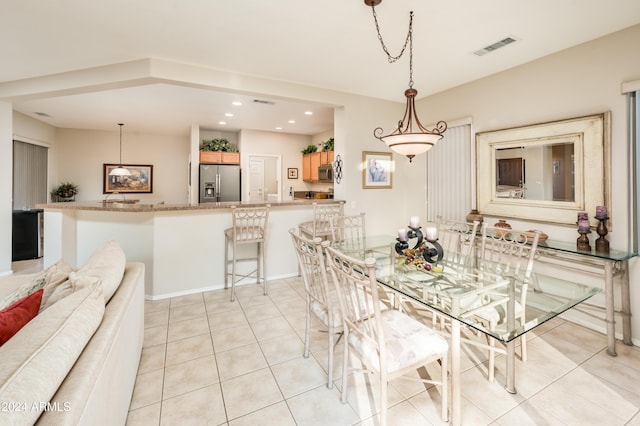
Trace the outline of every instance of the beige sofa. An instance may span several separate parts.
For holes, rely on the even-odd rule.
[[[114,286],[112,297],[105,280],[97,280],[72,289],[59,300],[41,312],[0,348],[0,356],[3,366],[0,372],[0,423],[4,425],[125,425],[141,354],[144,328],[144,263],[124,263],[120,269],[121,281]],[[26,275],[0,280],[0,297],[12,288],[16,288],[31,277]],[[111,259],[100,267],[109,267]]]

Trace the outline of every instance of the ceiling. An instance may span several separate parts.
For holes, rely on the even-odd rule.
[[[6,86],[19,80],[142,59],[153,58],[217,70],[402,102],[409,75],[408,56],[390,65],[377,38],[371,10],[360,0],[329,0],[312,2],[296,0],[235,0],[231,1],[179,0],[59,0],[53,1],[23,0],[4,2],[0,16],[0,99]],[[414,85],[421,98],[536,59],[640,23],[640,0],[614,0],[603,6],[602,0],[486,0],[482,1],[386,0],[376,7],[383,37],[392,54],[397,54],[407,34],[409,11],[414,11]],[[333,128],[332,107],[286,99],[272,99],[258,93],[229,93],[165,83],[142,84],[87,93],[59,93],[55,95],[7,97],[16,110],[57,127],[87,129],[116,130],[118,121],[139,132],[188,134],[192,124],[231,132],[241,128],[313,135]],[[472,53],[507,37],[517,41],[481,57]],[[244,103],[240,108],[230,105],[236,99]]]

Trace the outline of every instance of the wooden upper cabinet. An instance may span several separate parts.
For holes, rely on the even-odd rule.
[[[240,164],[240,152],[212,151],[199,151],[199,160],[201,164]]]
[[[320,165],[329,165],[333,163],[334,159],[334,151],[323,151],[321,152],[320,153]]]
[[[322,151],[303,155],[303,170],[302,175],[303,181],[310,182],[319,182],[318,170],[319,166],[324,165],[332,164],[334,160],[334,151]]]

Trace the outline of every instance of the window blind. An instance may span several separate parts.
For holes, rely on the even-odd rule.
[[[443,137],[434,148],[427,152],[427,216],[429,221],[435,221],[438,215],[450,220],[464,221],[467,214],[471,209],[472,193],[472,178],[473,168],[471,162],[472,148],[471,137],[471,124],[465,124],[448,128]]]
[[[15,140],[13,142],[13,210],[32,209],[37,204],[47,202],[47,158],[48,148]]]

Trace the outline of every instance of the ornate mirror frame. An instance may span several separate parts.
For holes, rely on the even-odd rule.
[[[600,114],[514,128],[476,133],[477,209],[484,215],[572,225],[576,225],[578,212],[585,211],[589,214],[591,225],[596,227],[598,221],[594,219],[596,206],[603,205],[609,207],[609,215],[611,217],[610,188],[610,111]],[[498,196],[497,185],[497,149],[537,147],[559,143],[574,143],[574,194],[573,201],[556,201],[534,200],[523,198],[505,198]],[[536,165],[526,164],[527,169]],[[544,172],[553,173],[552,169]]]

